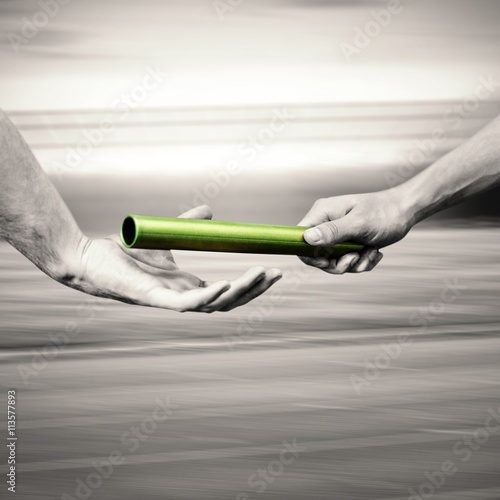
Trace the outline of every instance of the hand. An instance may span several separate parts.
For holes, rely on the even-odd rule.
[[[318,200],[298,225],[315,227],[305,232],[304,237],[307,243],[316,246],[329,246],[350,240],[359,243],[365,244],[366,248],[361,254],[355,253],[349,253],[337,259],[320,257],[316,258],[300,257],[303,262],[332,274],[343,274],[347,272],[357,273],[372,270],[381,260],[383,256],[377,249],[401,240],[408,232],[412,226],[410,219],[405,213],[401,201],[392,189],[379,192],[335,197]]]
[[[191,311],[206,312],[227,311],[247,303],[261,294],[281,278],[281,272],[278,268],[267,271],[260,267],[252,268],[242,276],[231,281],[220,281],[208,283],[193,275],[179,270],[170,251],[129,249],[123,246],[118,235],[114,235],[107,238],[88,240],[82,244],[79,272],[75,273],[76,277],[65,284],[90,294],[113,299],[128,303],[175,310],[180,312]],[[212,215],[209,207],[201,206],[184,213],[180,217],[210,219]]]

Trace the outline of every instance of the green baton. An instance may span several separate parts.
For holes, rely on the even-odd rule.
[[[202,251],[292,255],[318,257],[338,257],[350,252],[361,252],[364,247],[359,244],[348,242],[339,244],[329,247],[315,247],[306,243],[303,236],[305,231],[309,227],[257,224],[193,219],[171,218],[137,215],[128,215],[123,222],[121,230],[121,238],[124,245],[129,248],[152,249],[194,250]]]

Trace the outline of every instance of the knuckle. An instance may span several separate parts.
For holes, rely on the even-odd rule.
[[[360,268],[359,261],[358,263],[351,267],[349,271],[350,272],[354,273],[358,273]]]
[[[324,207],[326,203],[326,198],[319,198],[314,202],[313,207],[314,208],[316,209]]]
[[[339,229],[336,223],[334,222],[330,222],[322,226],[322,232],[325,238],[329,241],[334,241],[338,238],[339,234]]]

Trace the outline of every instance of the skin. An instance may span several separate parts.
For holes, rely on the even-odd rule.
[[[191,311],[203,312],[226,311],[245,304],[261,294],[281,278],[281,271],[277,269],[266,270],[261,267],[252,268],[239,278],[230,281],[224,280],[210,283],[179,269],[170,251],[135,250],[124,247],[117,234],[104,238],[90,238],[83,234],[68,208],[19,133],[1,110],[0,112],[0,176],[2,183],[0,198],[0,237],[7,241],[51,278],[65,285],[89,294],[134,304],[175,310],[180,312]],[[180,217],[207,219],[212,217],[209,207],[201,206],[187,212]]]
[[[395,243],[403,239],[413,226],[431,215],[460,202],[471,196],[499,185],[500,181],[500,116],[467,141],[406,182],[393,188],[377,192],[319,199],[298,225],[312,227],[303,236],[309,244],[316,246],[327,246],[351,240],[368,246],[361,254],[349,253],[337,259],[300,257],[303,262],[331,274],[358,273],[372,270],[383,258],[378,249]]]

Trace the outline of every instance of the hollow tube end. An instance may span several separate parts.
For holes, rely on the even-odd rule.
[[[136,242],[138,237],[138,233],[136,223],[134,217],[129,214],[123,221],[120,233],[121,238],[123,245],[129,248],[133,248]]]

